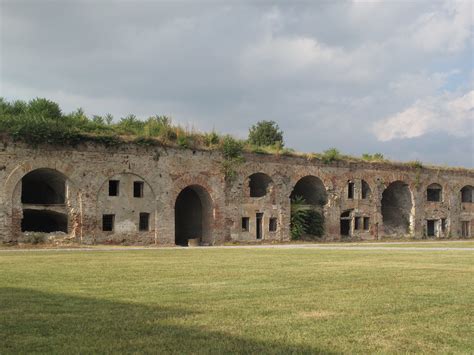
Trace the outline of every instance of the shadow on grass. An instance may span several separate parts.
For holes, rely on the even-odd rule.
[[[247,339],[223,332],[206,330],[198,326],[178,325],[180,319],[186,318],[188,325],[193,323],[193,312],[182,309],[142,305],[58,294],[45,293],[27,289],[13,288],[0,288],[0,353],[106,353],[115,352],[166,353],[317,353],[323,350],[313,348]]]

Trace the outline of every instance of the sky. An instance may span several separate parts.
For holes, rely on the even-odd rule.
[[[235,1],[78,1],[0,0],[0,96],[10,100],[44,97],[59,103],[66,114],[80,107],[89,115],[112,113],[117,120],[131,113],[143,118],[156,114],[172,116],[174,122],[194,130],[228,133],[246,139],[250,126],[261,120],[275,120],[284,132],[286,146],[305,152],[319,152],[334,147],[347,154],[380,153],[393,160],[406,161],[417,160],[442,165],[474,167],[474,1]]]

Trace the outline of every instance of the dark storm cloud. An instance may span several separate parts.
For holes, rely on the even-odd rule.
[[[252,122],[263,119],[277,120],[284,131],[289,146],[306,151],[320,151],[334,145],[349,153],[380,151],[396,159],[424,159],[432,162],[472,165],[472,117],[466,104],[469,99],[457,100],[472,89],[472,82],[459,79],[469,77],[472,25],[469,15],[473,8],[464,2],[362,3],[350,1],[320,2],[267,2],[233,1],[229,2],[79,1],[2,1],[1,9],[1,95],[10,99],[42,96],[57,100],[67,112],[81,106],[90,114],[110,112],[119,117],[132,112],[143,116],[159,113],[172,115],[176,121],[201,129],[212,129],[244,136]],[[442,108],[445,118],[460,117],[457,128],[443,133],[435,111]],[[414,132],[404,132],[408,114],[422,112],[424,121]],[[383,128],[397,130],[396,138],[373,131],[376,122]],[[444,95],[448,81],[451,95]],[[436,145],[430,137],[444,144]]]

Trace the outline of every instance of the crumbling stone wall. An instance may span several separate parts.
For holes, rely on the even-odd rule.
[[[436,238],[460,237],[469,225],[469,236],[473,235],[474,207],[472,202],[461,202],[461,188],[474,184],[474,170],[467,170],[414,168],[404,165],[389,164],[336,162],[329,164],[300,157],[252,154],[246,154],[244,163],[239,166],[237,176],[229,182],[223,174],[221,153],[212,151],[129,145],[111,148],[90,144],[73,147],[55,147],[46,145],[32,148],[27,145],[4,140],[0,145],[0,241],[22,241],[21,223],[25,206],[21,202],[21,182],[25,175],[37,169],[51,168],[66,177],[66,202],[64,206],[34,206],[30,208],[64,208],[68,217],[68,236],[80,243],[113,243],[175,245],[175,205],[180,192],[191,186],[199,192],[206,219],[200,240],[206,244],[222,244],[226,241],[257,241],[257,214],[262,217],[261,241],[285,241],[290,239],[290,198],[298,181],[308,176],[320,179],[327,198],[320,207],[325,217],[325,240],[341,240],[341,215],[349,211],[351,225],[349,239],[356,240],[406,236],[417,238],[427,238],[427,221],[437,221]],[[396,182],[406,185],[410,197],[394,195],[402,200],[402,205],[410,203],[404,211],[410,227],[401,233],[401,225],[384,226],[384,212],[391,207],[383,206],[385,190]],[[264,196],[251,197],[248,178],[257,173],[266,175],[271,180]],[[442,186],[442,199],[438,202],[427,202],[427,187],[434,183]],[[123,191],[118,197],[108,196],[108,180],[120,180]],[[115,225],[113,231],[102,231],[103,214],[115,214]],[[149,230],[139,231],[139,212],[150,213]],[[144,181],[143,199],[132,196],[133,181]],[[243,229],[242,217],[249,217],[248,230]],[[365,199],[362,195],[363,190],[369,192]],[[361,226],[365,217],[367,224]]]

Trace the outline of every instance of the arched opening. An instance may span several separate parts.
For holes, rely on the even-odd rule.
[[[212,222],[213,218],[212,207],[212,200],[208,192],[202,187],[198,185],[193,185],[187,187],[181,191],[176,200],[175,207],[175,245],[188,246],[188,239],[198,239],[200,243],[211,244],[212,232]]]
[[[441,202],[442,198],[442,186],[436,183],[433,183],[428,186],[426,191],[426,195],[427,201],[432,202]]]
[[[401,181],[397,181],[390,184],[384,191],[382,195],[382,204],[381,208],[384,226],[385,234],[389,235],[392,234],[399,234],[404,235],[409,233],[410,229],[412,202],[412,198],[410,190],[407,184]]]
[[[351,224],[351,218],[352,220],[351,214],[352,210],[348,210],[341,213],[340,218],[340,232],[341,236],[350,236]]]
[[[249,183],[250,197],[262,197],[266,195],[267,194],[272,183],[272,179],[267,175],[263,173],[256,173],[249,176]]]
[[[21,228],[22,232],[41,232],[46,233],[57,232],[61,232],[68,233],[68,219],[66,214],[60,213],[54,211],[46,210],[39,210],[27,209],[23,211],[23,218],[21,224]]]
[[[33,171],[25,175],[22,179],[22,187],[21,202],[25,204],[39,204],[43,205],[60,204],[65,204],[66,179],[64,175],[55,170],[47,168],[42,168]]]
[[[472,203],[474,199],[474,187],[469,185],[465,186],[461,189],[461,202],[464,203]]]
[[[323,206],[327,203],[327,196],[325,187],[321,180],[314,176],[307,176],[300,179],[296,184],[290,196],[291,206],[290,231],[293,239],[313,239],[323,237],[325,230],[325,218],[323,210]]]
[[[364,199],[370,199],[371,195],[371,190],[369,185],[365,180],[361,180],[361,198]]]
[[[305,203],[309,205],[316,206],[324,206],[327,202],[327,195],[325,187],[322,181],[318,178],[314,176],[307,176],[300,179],[296,184],[289,198],[293,201],[298,197],[304,199]]]

